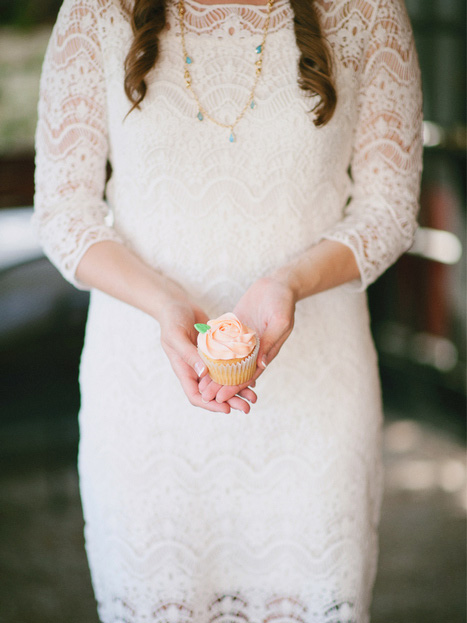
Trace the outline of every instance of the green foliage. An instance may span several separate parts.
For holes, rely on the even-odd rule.
[[[61,4],[63,0],[0,0],[0,21],[1,25],[9,25],[21,27],[25,27],[43,23],[53,23],[56,17]]]

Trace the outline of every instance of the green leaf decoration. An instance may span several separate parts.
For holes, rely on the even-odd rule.
[[[196,323],[194,326],[195,328],[198,332],[203,334],[210,330],[211,327],[209,325],[201,323]]]

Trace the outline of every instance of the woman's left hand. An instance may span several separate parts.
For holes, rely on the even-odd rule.
[[[244,324],[256,330],[260,338],[260,348],[257,361],[257,369],[252,381],[255,381],[265,368],[276,356],[293,329],[296,298],[293,290],[286,281],[273,277],[265,277],[254,282],[239,301],[233,311]],[[222,386],[204,377],[200,383],[199,389],[204,400],[214,400],[221,402],[228,400],[253,382],[240,386]]]

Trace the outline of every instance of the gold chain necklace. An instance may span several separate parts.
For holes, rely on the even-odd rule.
[[[188,55],[185,43],[185,28],[184,19],[185,9],[184,0],[179,0],[178,7],[180,24],[181,40],[185,66],[184,76],[185,80],[185,84],[192,94],[198,106],[198,110],[197,117],[200,122],[206,119],[219,126],[225,128],[230,129],[229,141],[234,143],[235,139],[234,129],[239,122],[244,116],[248,109],[253,109],[257,106],[254,97],[256,88],[261,74],[266,37],[268,33],[271,13],[274,0],[268,0],[267,6],[268,10],[266,16],[262,42],[254,49],[259,58],[255,62],[256,67],[255,78],[253,86],[247,101],[235,120],[229,124],[223,123],[214,118],[211,114],[206,111],[192,85],[192,78],[189,70],[189,66],[194,63],[192,57]]]

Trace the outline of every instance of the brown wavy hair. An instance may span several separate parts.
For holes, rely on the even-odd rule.
[[[294,27],[297,46],[300,52],[299,63],[299,87],[311,94],[319,96],[319,101],[312,110],[315,114],[314,123],[318,127],[327,123],[331,119],[336,106],[337,96],[332,73],[332,60],[328,45],[322,34],[318,17],[313,0],[290,0],[294,15]],[[139,106],[147,93],[146,75],[154,66],[157,60],[159,51],[158,36],[166,24],[166,0],[136,0],[130,17],[134,38],[125,61],[125,71],[124,90],[132,105],[130,112]]]

